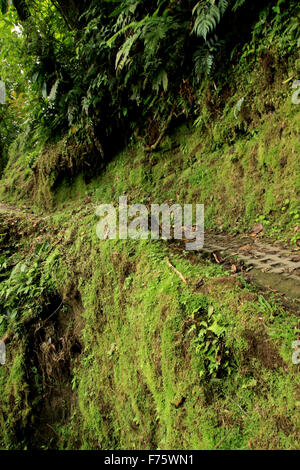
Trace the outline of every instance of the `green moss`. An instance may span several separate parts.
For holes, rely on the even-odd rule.
[[[76,312],[82,322],[80,340],[84,346],[79,362],[72,369],[73,391],[78,395],[67,420],[55,422],[55,431],[60,437],[54,446],[62,448],[106,449],[215,449],[248,449],[250,440],[252,448],[296,448],[295,388],[298,380],[295,367],[291,362],[291,344],[295,337],[297,318],[282,305],[276,296],[267,299],[258,295],[253,288],[233,278],[220,267],[185,253],[175,254],[172,247],[163,242],[131,241],[99,241],[95,234],[97,219],[89,206],[75,202],[49,219],[49,228],[40,241],[55,235],[62,242],[45,253],[41,276],[70,304],[78,289],[83,306]],[[1,369],[2,387],[8,400],[14,393],[16,402],[9,413],[28,422],[33,404],[24,401],[24,394],[32,384],[26,382],[24,356],[26,349],[21,343],[20,356],[15,355],[9,370]],[[5,438],[1,445],[15,447],[15,427],[7,426],[11,436]],[[167,257],[189,282],[186,286],[167,264]],[[31,433],[27,431],[27,440],[22,446],[31,446]],[[260,348],[251,350],[254,336]],[[199,289],[194,286],[201,278],[205,285]],[[208,332],[212,325],[217,333]],[[24,259],[31,255],[24,250]]]

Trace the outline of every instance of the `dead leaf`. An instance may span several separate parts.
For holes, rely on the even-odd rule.
[[[215,253],[213,253],[214,258],[217,263],[220,264],[220,261]]]
[[[185,397],[181,397],[175,405],[175,407],[176,409],[183,405],[186,400],[186,399]]]
[[[252,249],[252,245],[250,244],[246,244],[248,245],[245,245],[239,248],[239,251],[247,251]]]
[[[252,229],[252,233],[256,234],[260,233],[263,229],[263,225],[262,224],[258,224],[257,226]]]
[[[2,338],[1,341],[4,343],[6,343],[9,338],[9,336],[7,332]]]
[[[231,271],[232,273],[236,273],[237,271],[237,267],[234,263],[231,267]]]
[[[153,280],[158,274],[159,274],[163,272],[164,271],[158,271],[154,273],[152,277]]]

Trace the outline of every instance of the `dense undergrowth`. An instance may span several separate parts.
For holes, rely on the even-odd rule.
[[[139,139],[139,127],[131,144],[112,158],[100,160],[95,151],[94,138],[79,138],[88,123],[84,120],[64,138],[49,139],[42,135],[47,122],[34,126],[34,132],[22,129],[10,148],[1,182],[0,199],[11,204],[0,212],[0,338],[4,338],[7,346],[7,364],[0,367],[0,448],[11,449],[294,449],[298,447],[297,432],[299,424],[299,369],[292,361],[292,343],[299,336],[299,301],[289,301],[278,294],[264,292],[198,253],[186,252],[183,245],[170,241],[100,241],[96,234],[96,208],[99,203],[118,203],[119,196],[127,195],[129,203],[205,203],[207,229],[247,232],[256,224],[262,222],[265,234],[297,246],[299,216],[299,105],[292,104],[293,80],[300,78],[300,63],[296,48],[298,39],[285,13],[280,22],[280,2],[270,18],[263,13],[250,38],[231,60],[221,83],[217,76],[199,83],[197,90],[198,105],[187,116],[173,117],[154,152],[147,148],[157,139],[157,128],[144,127],[145,139]],[[167,106],[150,108],[150,116],[165,123],[172,106],[164,96]],[[170,268],[167,260],[183,275],[187,284]],[[90,22],[86,32],[94,41]],[[138,66],[143,58],[137,46]],[[160,88],[167,86],[162,73]],[[123,135],[115,147],[122,147]],[[141,122],[149,117],[141,113]]]

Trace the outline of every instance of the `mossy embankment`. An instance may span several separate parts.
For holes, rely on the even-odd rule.
[[[81,164],[73,166],[72,149],[61,143],[43,151],[31,161],[32,155],[23,154],[22,141],[17,141],[1,182],[1,198],[14,204],[31,206],[35,213],[12,211],[1,215],[1,309],[0,335],[7,338],[7,364],[0,369],[1,404],[0,409],[1,448],[168,449],[294,449],[298,447],[297,436],[299,395],[299,369],[292,361],[292,343],[299,335],[299,301],[286,301],[274,293],[266,294],[218,265],[186,251],[171,241],[98,240],[96,233],[96,206],[105,202],[117,204],[119,196],[126,195],[129,203],[204,203],[207,228],[232,231],[248,231],[260,220],[267,234],[295,244],[299,238],[296,228],[299,218],[299,127],[300,107],[291,102],[291,76],[296,78],[300,70],[294,56],[280,67],[275,53],[272,61],[267,55],[249,69],[236,71],[230,87],[203,89],[203,110],[195,128],[186,124],[169,132],[158,151],[148,154],[136,143],[110,161],[97,177],[87,155],[82,155]],[[186,285],[167,263],[167,258],[186,280]]]
[[[7,365],[1,368],[1,445],[6,448],[16,448],[173,449],[289,449],[297,447],[297,407],[298,367],[292,363],[292,343],[297,336],[299,306],[296,301],[286,305],[278,294],[265,295],[221,267],[173,245],[158,241],[98,241],[95,230],[97,219],[90,204],[78,206],[78,202],[62,211],[32,224],[30,216],[20,218],[13,216],[1,224],[1,233],[6,234],[2,246],[4,251],[9,243],[9,252],[5,254],[6,266],[2,265],[1,303],[6,313],[1,322],[1,336],[7,334]],[[187,284],[169,267],[167,258],[187,280]]]

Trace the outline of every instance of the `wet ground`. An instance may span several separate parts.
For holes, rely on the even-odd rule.
[[[280,292],[292,298],[300,298],[300,247],[288,248],[279,242],[274,243],[260,236],[240,235],[235,236],[221,233],[219,234],[206,232],[204,246],[202,253],[206,255],[211,254],[217,263],[224,264],[230,268],[233,274],[240,272],[246,273],[251,280],[259,284],[272,290]]]

